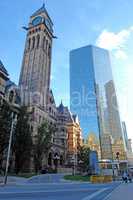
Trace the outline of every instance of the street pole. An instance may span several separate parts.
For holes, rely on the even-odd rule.
[[[114,162],[113,151],[112,144],[113,146],[113,141],[111,135],[110,137],[110,142],[111,148],[112,162],[112,170],[113,180],[115,180],[114,167]]]
[[[17,119],[15,115],[15,118],[13,113],[12,111],[11,120],[12,120],[11,127],[10,135],[9,140],[8,150],[6,163],[6,167],[4,181],[4,185],[8,184],[7,183],[7,179],[9,166],[10,156],[11,149],[12,139],[14,127],[16,120]]]

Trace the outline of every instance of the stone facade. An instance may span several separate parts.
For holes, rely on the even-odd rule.
[[[41,124],[43,120],[47,120],[50,123],[55,124],[56,118],[56,107],[53,95],[50,89],[51,62],[52,52],[53,29],[53,25],[52,21],[47,12],[44,4],[40,9],[35,12],[30,18],[28,28],[24,28],[27,30],[27,34],[24,53],[22,65],[19,82],[19,85],[21,93],[21,97],[22,105],[26,105],[28,108],[30,114],[31,112],[31,126],[33,133],[33,135],[37,134],[37,127]]]
[[[82,141],[83,143],[82,134],[82,130],[81,130],[78,118],[76,115],[71,115],[71,122],[70,120],[67,124],[68,138],[68,158],[69,164],[73,164],[73,158],[76,157],[76,156],[78,153],[80,149],[80,148],[83,144]]]
[[[25,28],[27,32],[26,42],[25,47],[22,65],[19,82],[19,87],[9,80],[8,74],[1,61],[0,62],[0,93],[2,97],[8,102],[12,109],[15,114],[18,114],[20,106],[26,106],[29,114],[29,122],[33,137],[33,141],[37,133],[39,125],[44,121],[46,121],[50,124],[54,126],[56,129],[55,133],[52,136],[52,141],[51,139],[52,146],[48,153],[47,159],[44,154],[44,157],[42,163],[43,166],[48,166],[52,168],[66,167],[71,163],[72,165],[72,158],[78,151],[82,143],[81,131],[79,122],[76,115],[72,115],[67,107],[65,107],[62,102],[57,108],[55,101],[53,93],[50,87],[51,63],[52,51],[53,29],[53,24],[50,18],[44,5],[31,16],[28,28]],[[31,169],[33,168],[32,157],[31,159]]]
[[[27,29],[27,34],[25,47],[22,65],[19,82],[19,85],[21,93],[21,97],[22,105],[27,105],[30,116],[30,120],[31,128],[34,137],[37,133],[38,127],[44,120],[56,127],[56,131],[53,136],[51,141],[52,147],[48,153],[48,160],[44,156],[43,165],[47,165],[53,167],[58,165],[62,166],[67,165],[68,161],[68,148],[70,152],[69,132],[68,125],[70,127],[77,126],[77,124],[74,120],[68,108],[64,107],[62,103],[58,108],[56,106],[53,94],[50,88],[51,65],[52,53],[52,44],[54,36],[53,33],[53,24],[44,5],[30,17],[30,21]],[[72,133],[76,138],[80,140],[81,130],[80,133],[76,133],[74,128],[74,130]],[[81,143],[78,141],[77,145]],[[77,128],[80,129],[80,127]]]
[[[0,96],[3,97],[5,96],[5,92],[6,84],[7,80],[9,79],[7,70],[5,68],[2,62],[0,60]]]
[[[30,18],[29,27],[25,30],[27,30],[27,34],[25,47],[22,65],[19,83],[19,85],[21,89],[21,95],[22,103],[29,106],[36,105],[37,107],[37,105],[41,107],[45,110],[47,109],[48,98],[50,87],[51,64],[52,47],[53,31],[50,30],[46,22],[48,21],[52,29],[53,24],[46,10],[44,4],[43,7],[33,14]]]
[[[13,112],[17,114],[19,111],[20,106],[21,102],[19,90],[18,86],[9,79],[9,76],[7,71],[4,66],[2,62],[0,60],[0,96],[1,100],[5,100],[10,106]]]

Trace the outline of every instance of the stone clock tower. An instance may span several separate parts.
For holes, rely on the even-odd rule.
[[[48,96],[50,88],[50,84],[51,64],[52,44],[53,34],[53,24],[51,19],[49,16],[44,3],[43,6],[38,10],[30,17],[30,21],[28,27],[23,28],[27,31],[27,35],[25,47],[23,59],[21,72],[20,76],[19,85],[21,90],[21,94],[22,104],[28,106],[33,106],[37,105],[44,110],[45,110],[47,106]]]

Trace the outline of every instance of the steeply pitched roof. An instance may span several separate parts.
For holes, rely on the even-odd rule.
[[[47,11],[44,3],[43,3],[42,7],[35,12],[33,13],[31,17],[34,17],[43,13],[47,13],[46,14],[51,22],[53,25],[53,23]]]
[[[8,76],[8,73],[3,64],[1,60],[0,61],[0,71],[1,71]]]
[[[65,108],[61,100],[61,103],[58,108],[57,108],[59,113],[63,113]]]

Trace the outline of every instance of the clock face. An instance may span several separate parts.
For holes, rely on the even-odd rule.
[[[36,17],[34,20],[33,18],[32,25],[34,26],[38,25],[43,22],[41,21],[43,20],[41,16]]]
[[[45,19],[45,23],[50,32],[53,32],[52,26],[48,19]]]

